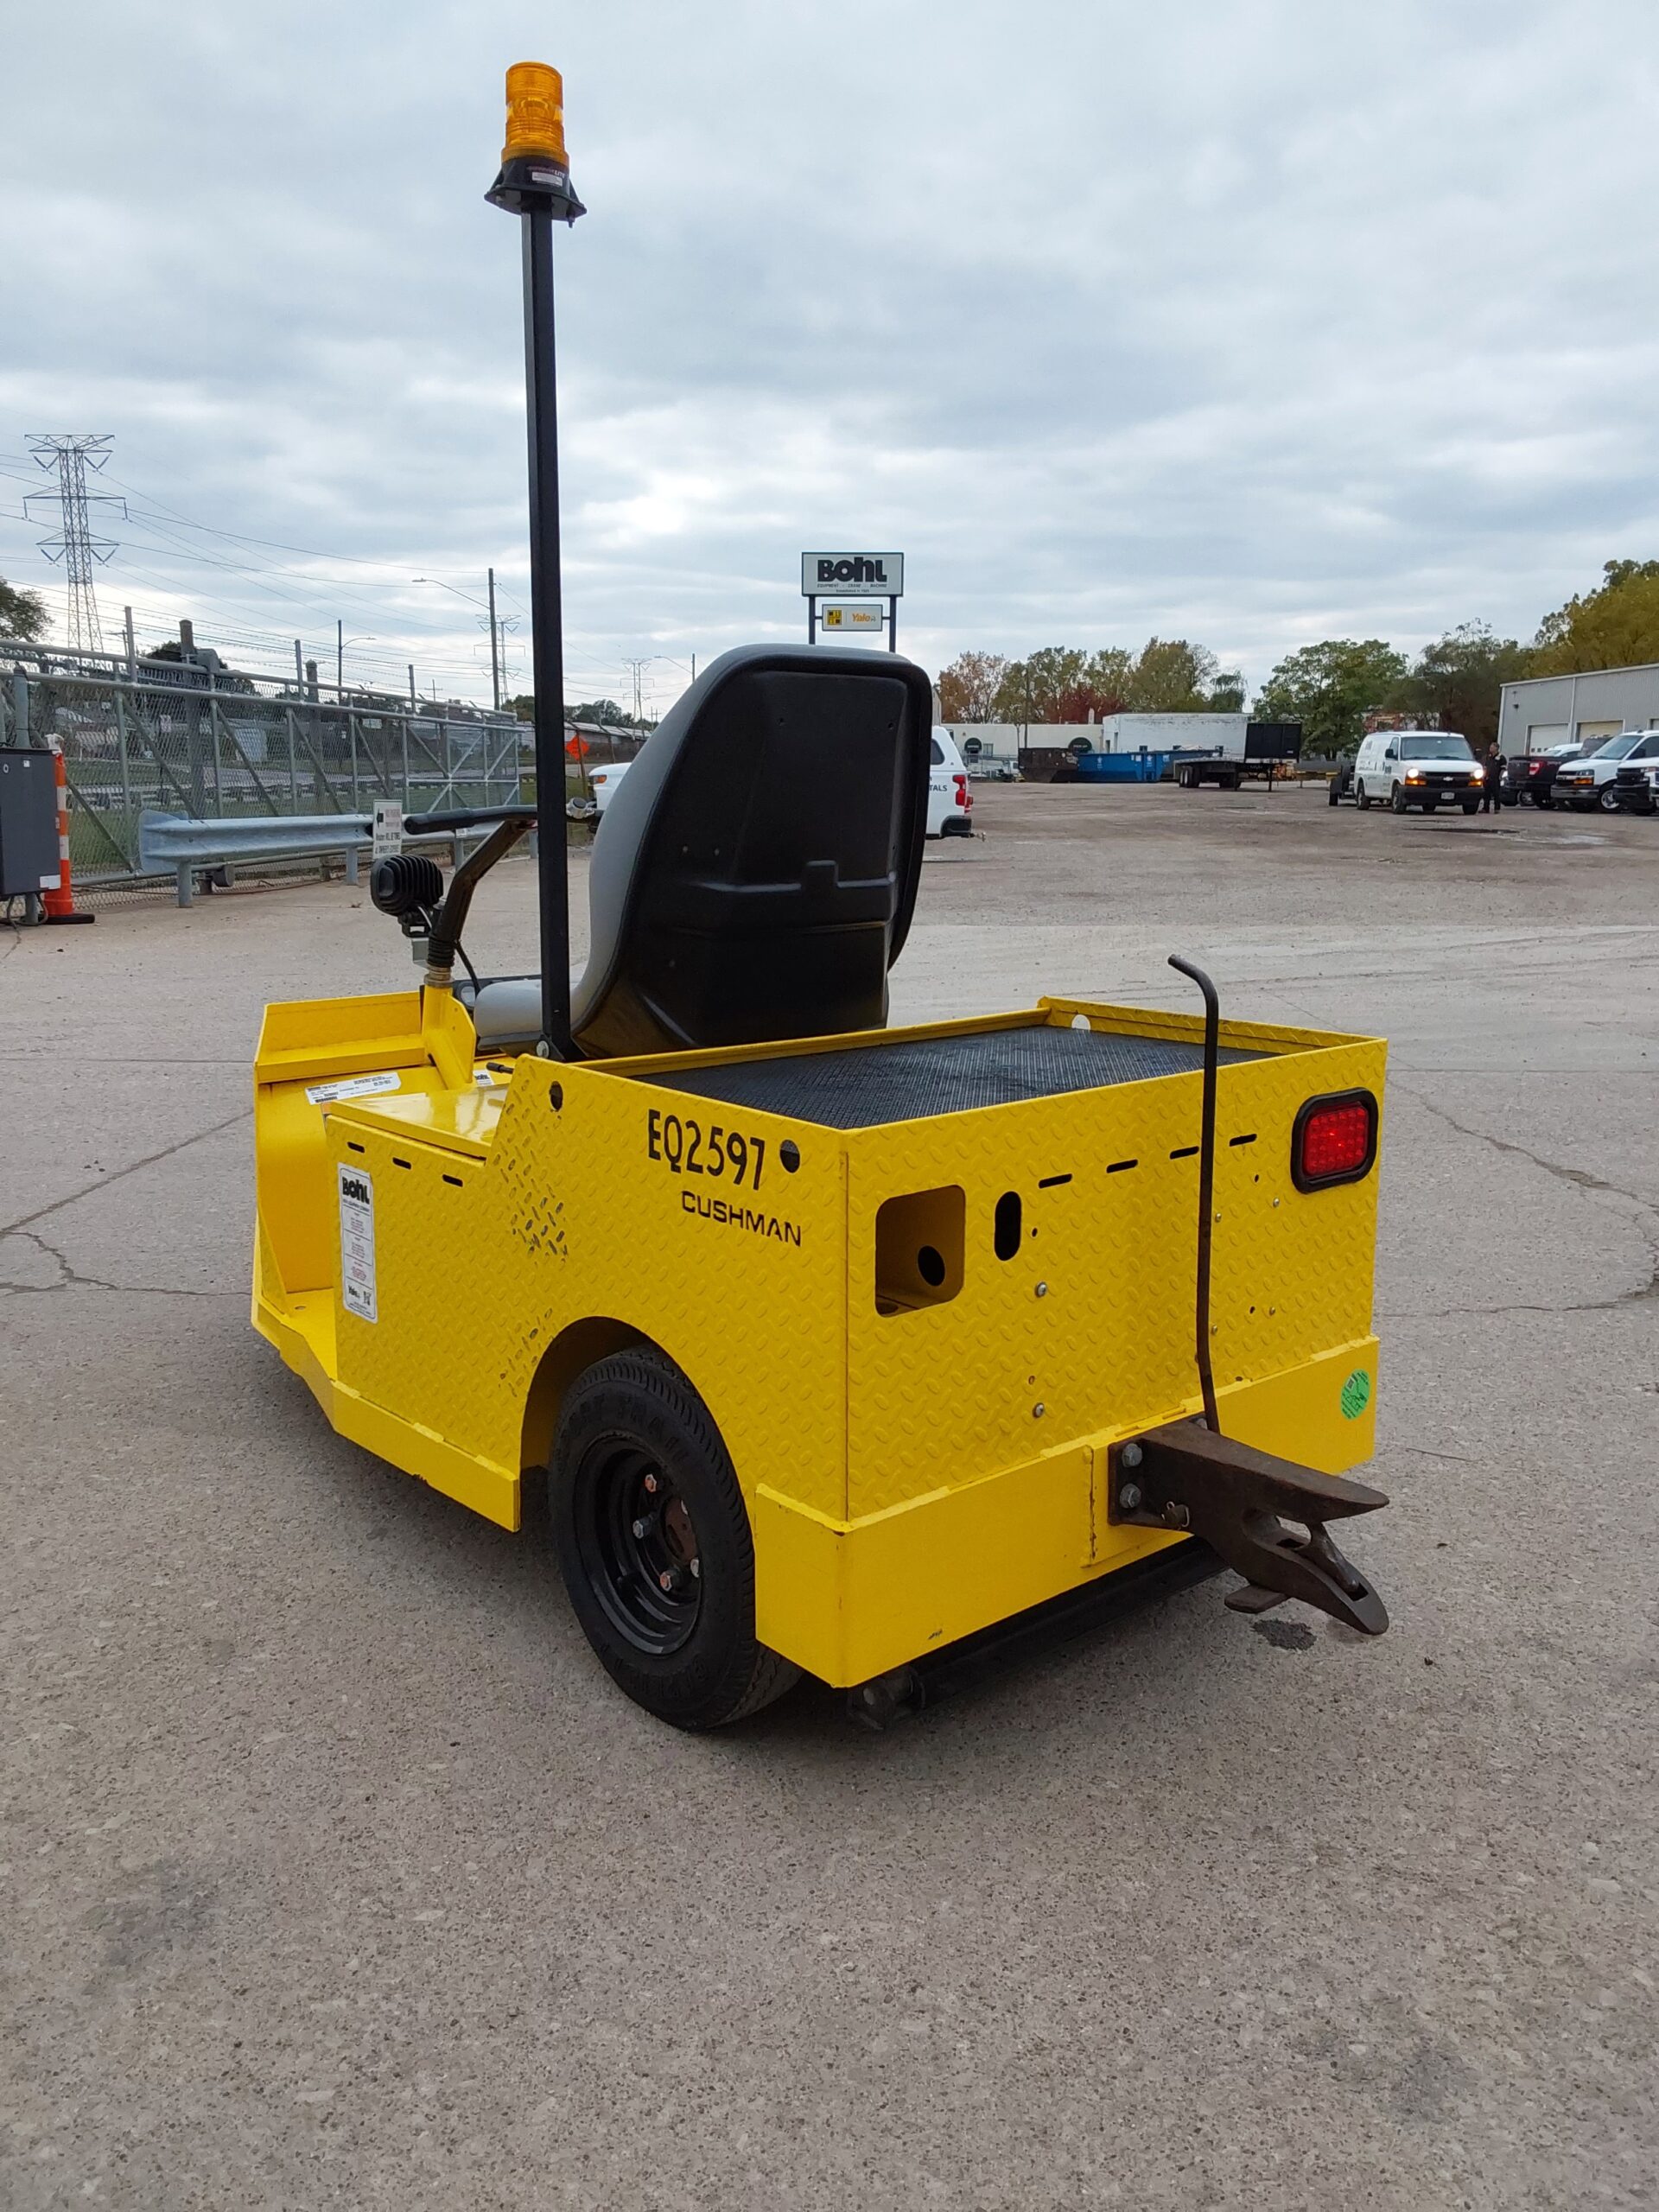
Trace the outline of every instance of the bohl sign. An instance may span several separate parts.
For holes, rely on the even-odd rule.
[[[903,594],[903,554],[893,552],[808,552],[802,555],[802,592],[806,597],[857,595],[896,598]]]

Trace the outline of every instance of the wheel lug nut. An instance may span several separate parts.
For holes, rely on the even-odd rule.
[[[700,1580],[700,1559],[694,1558],[690,1564],[690,1572],[693,1579]]]
[[[632,1534],[637,1539],[644,1539],[651,1524],[645,1518],[637,1518],[631,1523]]]
[[[677,1572],[671,1569],[664,1569],[658,1575],[658,1586],[665,1592],[671,1593],[679,1586],[680,1578]]]
[[[658,1478],[654,1472],[648,1472],[645,1475],[643,1486],[648,1494],[656,1495],[659,1486]]]

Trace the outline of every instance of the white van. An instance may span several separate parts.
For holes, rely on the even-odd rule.
[[[1433,813],[1442,801],[1458,801],[1466,815],[1478,810],[1485,774],[1462,734],[1431,730],[1408,729],[1375,732],[1363,738],[1354,765],[1354,795],[1360,809],[1387,801],[1397,814],[1414,806]]]
[[[928,837],[973,836],[970,817],[973,803],[966,766],[950,730],[937,727],[931,731],[930,783],[926,834]]]

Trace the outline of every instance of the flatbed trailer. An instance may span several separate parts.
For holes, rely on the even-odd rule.
[[[1272,785],[1300,759],[1303,733],[1299,724],[1250,723],[1246,728],[1242,753],[1236,755],[1221,751],[1178,756],[1173,771],[1174,779],[1183,789],[1197,789],[1206,785],[1236,791],[1247,779],[1262,780]]]

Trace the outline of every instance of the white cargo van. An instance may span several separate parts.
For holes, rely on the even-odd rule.
[[[1397,814],[1414,807],[1433,813],[1442,801],[1459,803],[1465,814],[1478,810],[1485,774],[1462,734],[1430,730],[1408,729],[1375,732],[1363,738],[1354,766],[1354,793],[1360,809],[1387,801]]]

